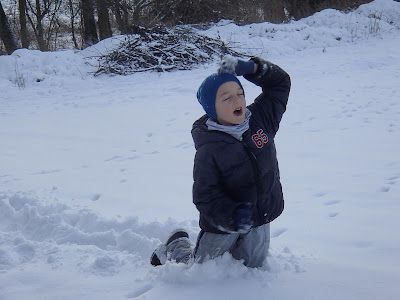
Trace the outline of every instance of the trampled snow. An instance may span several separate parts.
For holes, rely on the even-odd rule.
[[[118,46],[119,37],[111,38],[83,51],[46,52],[22,50],[0,58],[0,299],[336,299],[398,299],[400,295],[400,241],[398,237],[400,200],[400,2],[388,0],[377,0],[349,13],[325,10],[303,20],[280,25],[267,23],[238,26],[225,20],[202,33],[212,36],[219,36],[241,50],[270,60],[288,71],[292,79],[292,93],[276,139],[285,199],[285,211],[271,226],[271,248],[263,269],[248,269],[229,255],[190,268],[170,263],[154,269],[149,263],[150,254],[176,227],[186,228],[194,244],[198,233],[198,214],[191,200],[193,158],[195,152],[190,132],[192,124],[203,112],[195,97],[198,86],[205,77],[216,70],[219,60],[193,70],[161,73],[142,73],[126,76],[92,76],[97,61],[87,58]],[[242,79],[249,104],[260,92],[259,88]]]

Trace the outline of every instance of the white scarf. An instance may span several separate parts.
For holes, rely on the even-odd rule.
[[[214,131],[221,131],[229,134],[235,138],[240,141],[242,140],[242,134],[249,129],[249,120],[251,116],[251,111],[248,109],[246,109],[245,118],[244,122],[238,125],[229,126],[223,125],[209,119],[205,122],[209,130]]]

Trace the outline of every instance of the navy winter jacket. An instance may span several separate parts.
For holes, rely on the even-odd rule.
[[[205,115],[193,124],[192,135],[197,151],[195,157],[193,174],[194,178],[193,191],[193,201],[200,213],[200,228],[205,231],[216,233],[228,233],[235,232],[233,218],[235,211],[246,203],[250,202],[255,227],[271,222],[281,214],[284,208],[284,202],[274,141],[282,116],[286,109],[291,84],[289,75],[279,67],[261,59],[256,58],[252,59],[258,64],[257,74],[243,76],[248,80],[262,88],[262,92],[248,108],[252,113],[249,123],[249,128],[243,135],[242,142],[224,132],[208,130],[206,123],[209,116]]]

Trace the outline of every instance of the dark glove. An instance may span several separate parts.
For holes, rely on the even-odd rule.
[[[246,233],[251,229],[254,224],[254,222],[252,218],[252,207],[251,203],[246,203],[237,208],[234,214],[234,226],[235,231],[239,233]]]
[[[222,60],[220,63],[220,66],[218,70],[218,74],[232,74],[238,76],[249,74],[253,74],[254,72],[254,66],[255,64],[252,60],[248,61],[240,60],[232,56],[228,55],[226,55]]]

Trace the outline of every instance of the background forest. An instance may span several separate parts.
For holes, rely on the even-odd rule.
[[[38,49],[42,51],[51,51],[68,48],[82,49],[109,37],[121,34],[133,34],[138,32],[141,26],[148,27],[162,26],[171,27],[184,24],[191,24],[204,27],[224,19],[232,20],[239,25],[262,22],[281,23],[306,17],[326,8],[334,8],[345,11],[353,9],[364,3],[371,2],[367,0],[221,0],[1,0],[0,5],[0,54],[10,54],[16,49],[21,48]]]

